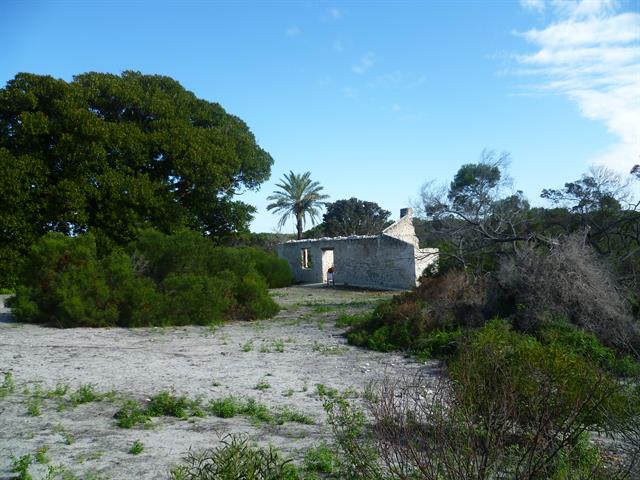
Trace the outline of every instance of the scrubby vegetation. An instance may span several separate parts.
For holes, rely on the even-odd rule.
[[[98,254],[94,237],[90,233],[69,237],[55,233],[45,236],[33,245],[22,266],[14,307],[16,317],[24,321],[50,324],[65,327],[83,326],[87,327],[210,324],[229,318],[253,319],[273,316],[279,309],[269,295],[266,288],[282,286],[292,282],[288,263],[255,248],[236,248],[215,246],[211,241],[194,232],[165,235],[156,231],[145,231],[125,250],[116,250],[102,258]]]
[[[442,256],[439,272],[429,272],[417,288],[380,305],[368,316],[339,318],[338,323],[346,327],[350,343],[381,351],[402,350],[424,357],[445,359],[442,379],[435,389],[423,379],[390,379],[370,386],[364,412],[354,406],[342,395],[325,396],[325,405],[340,452],[339,461],[345,478],[380,479],[461,479],[517,478],[574,479],[637,478],[640,474],[640,387],[640,324],[638,316],[638,205],[623,210],[616,177],[600,170],[560,191],[546,192],[547,198],[577,202],[566,215],[580,222],[569,222],[561,233],[549,218],[532,212],[521,195],[503,196],[502,158],[488,152],[482,163],[463,166],[444,194],[429,188],[423,192],[424,211],[432,240],[439,240]],[[592,223],[599,230],[579,229]]]

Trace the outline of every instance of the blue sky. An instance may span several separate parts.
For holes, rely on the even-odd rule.
[[[74,74],[90,71],[118,73],[128,69],[171,76],[201,98],[216,102],[248,123],[258,141],[275,159],[271,179],[257,192],[245,192],[240,198],[258,207],[253,231],[274,231],[278,218],[266,211],[267,197],[283,173],[311,171],[334,201],[353,196],[378,203],[397,217],[399,209],[415,199],[424,181],[448,182],[461,164],[476,161],[484,147],[512,153],[511,174],[532,203],[540,203],[539,191],[579,178],[595,162],[627,173],[640,156],[640,14],[638,1],[579,1],[567,0],[388,2],[213,2],[73,1],[37,2],[4,0],[0,4],[0,85],[24,70],[70,80]],[[292,221],[283,230],[294,231]]]

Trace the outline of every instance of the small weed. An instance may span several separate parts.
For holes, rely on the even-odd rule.
[[[271,386],[265,379],[262,379],[255,385],[254,389],[256,390],[263,391],[268,389],[272,387]]]
[[[265,405],[257,403],[254,399],[249,399],[245,403],[235,397],[226,397],[222,399],[212,400],[209,402],[208,409],[212,414],[221,418],[231,418],[237,415],[241,415],[249,417],[259,422],[272,423],[275,418]]]
[[[319,305],[314,307],[313,307],[311,311],[314,314],[321,314],[330,312],[334,311],[337,307],[328,305]]]
[[[152,417],[169,416],[180,418],[187,418],[187,413],[191,406],[189,400],[184,396],[177,397],[166,391],[164,391],[151,398],[151,399],[147,407],[147,414]]]
[[[334,455],[334,449],[329,446],[328,444],[323,442],[319,445],[308,449],[305,454],[303,462],[303,469],[307,472],[330,474],[334,472],[337,464],[337,461]]]
[[[121,428],[131,428],[138,424],[145,424],[149,422],[149,416],[147,413],[137,401],[131,400],[126,400],[123,405],[114,415],[114,417],[117,421],[118,426]]]
[[[358,325],[370,319],[371,315],[370,313],[363,313],[351,315],[345,314],[341,315],[337,318],[335,322],[335,326],[340,328],[351,327]]]
[[[247,341],[241,346],[241,350],[244,352],[249,352],[253,350],[253,342],[251,341]]]
[[[348,348],[342,345],[328,345],[315,341],[312,348],[314,352],[315,351],[321,353],[325,355],[341,355],[345,354],[348,350]]]
[[[40,416],[41,412],[42,404],[42,400],[40,397],[34,396],[29,401],[27,405],[27,414],[31,416]]]
[[[287,422],[292,422],[299,423],[307,425],[315,425],[316,422],[309,416],[301,412],[295,410],[289,407],[284,407],[280,413],[278,417],[278,423],[281,424]]]
[[[222,385],[221,383],[217,381],[213,381],[211,384],[212,387],[218,387]]]
[[[73,435],[65,429],[65,427],[60,423],[59,423],[54,426],[52,430],[54,433],[58,433],[62,436],[64,440],[67,445],[72,445],[75,441],[75,439]]]
[[[303,384],[302,391],[303,392],[307,392],[308,390],[308,382],[305,380]]]
[[[293,396],[294,392],[295,391],[291,388],[287,389],[288,390],[283,391],[282,396],[289,397]]]
[[[273,348],[276,352],[281,353],[285,352],[284,351],[284,342],[282,339],[278,339],[273,342]]]
[[[15,383],[13,379],[13,376],[11,372],[8,372],[4,374],[3,382],[0,385],[0,399],[10,394],[14,393],[15,389]]]
[[[94,384],[85,384],[80,386],[77,390],[70,395],[69,399],[73,407],[83,404],[101,400],[105,398],[109,394],[102,394],[96,391]]]
[[[63,437],[66,445],[72,445],[74,442],[75,444],[75,437],[69,432],[66,431],[62,433],[62,435]]]
[[[11,460],[12,458],[11,472],[18,474],[17,480],[31,480],[33,478],[29,472],[29,468],[33,462],[32,454],[28,454],[18,457],[12,455]]]
[[[38,448],[35,454],[35,460],[40,464],[45,464],[49,463],[50,459],[48,458],[47,453],[49,449],[49,447],[45,445],[45,446]]]
[[[46,391],[44,395],[45,397],[49,399],[58,398],[64,397],[67,393],[69,389],[69,385],[63,384],[58,384],[54,389]]]
[[[135,440],[131,447],[129,451],[130,454],[134,455],[138,455],[143,452],[144,448],[144,446],[141,441],[137,440]]]
[[[268,407],[255,401],[255,399],[249,399],[243,409],[243,414],[250,417],[258,422],[270,423],[274,423],[274,416],[269,412]]]
[[[317,384],[316,385],[316,391],[318,395],[322,398],[326,397],[330,399],[334,399],[334,398],[338,397],[339,393],[338,389],[330,387],[328,387],[321,383]]]
[[[271,352],[270,348],[266,345],[263,344],[260,348],[260,353],[271,353]]]
[[[208,406],[208,410],[214,415],[221,418],[231,418],[235,416],[240,413],[242,409],[242,405],[239,400],[234,397],[226,397],[222,399],[211,400]]]
[[[272,447],[262,448],[255,446],[244,436],[229,435],[222,438],[218,447],[200,452],[190,451],[181,464],[174,467],[170,470],[170,480],[229,479],[293,480],[301,478],[296,468],[290,460],[283,458],[281,453]]]

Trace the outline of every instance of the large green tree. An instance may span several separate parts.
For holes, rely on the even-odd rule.
[[[307,215],[309,216],[313,224],[319,216],[320,210],[324,204],[324,200],[329,199],[328,195],[322,194],[323,187],[316,181],[312,181],[310,177],[310,171],[303,174],[296,174],[291,171],[276,185],[280,189],[275,191],[266,199],[272,202],[266,208],[273,211],[281,215],[278,225],[282,227],[290,217],[294,218],[296,222],[297,239],[301,239]]]
[[[199,99],[171,78],[128,71],[120,75],[89,73],[76,76],[69,82],[48,76],[20,73],[0,91],[0,167],[4,175],[0,187],[0,286],[12,284],[15,260],[42,234],[51,231],[73,234],[91,230],[103,248],[130,242],[142,228],[153,227],[167,232],[186,227],[216,237],[246,230],[255,208],[232,198],[241,190],[254,189],[269,177],[273,161],[270,155],[258,146],[252,133],[243,121],[227,112],[218,104]]]
[[[389,220],[390,212],[381,208],[377,203],[365,201],[352,197],[353,198],[338,201],[327,204],[327,210],[323,217],[322,231],[325,235],[330,236],[369,235],[379,233],[390,224]]]

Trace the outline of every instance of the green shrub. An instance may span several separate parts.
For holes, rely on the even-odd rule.
[[[251,445],[245,436],[228,435],[222,439],[222,445],[216,448],[199,452],[190,451],[184,459],[181,465],[174,467],[170,473],[170,479],[175,480],[233,480],[240,479],[263,480],[299,480],[300,477],[297,470],[290,460],[283,459],[281,454],[272,447],[262,448]]]
[[[266,281],[270,288],[279,288],[291,285],[294,280],[290,267],[287,261],[278,257],[274,254],[270,254],[262,250],[255,248],[246,247],[245,250],[253,262],[257,271]]]
[[[420,358],[448,358],[452,356],[457,352],[459,340],[463,332],[460,329],[450,331],[436,330],[428,333],[419,338],[415,343],[414,351]]]
[[[118,426],[121,428],[131,428],[138,424],[146,424],[149,420],[149,416],[145,409],[135,400],[126,400],[123,405],[114,415],[114,417],[117,421]]]
[[[240,401],[233,397],[227,397],[222,399],[212,400],[209,402],[208,409],[212,414],[221,418],[231,418],[237,415],[242,411],[243,407]]]
[[[317,472],[327,474],[333,473],[336,466],[336,460],[334,452],[334,448],[326,443],[322,443],[317,446],[309,448],[305,453],[303,464],[304,470],[307,472]]]
[[[247,319],[264,318],[274,315],[280,309],[268,294],[268,285],[259,268],[275,282],[285,283],[283,265],[280,260],[256,249],[217,247],[208,239],[189,231],[168,235],[146,230],[129,248],[129,254],[116,249],[102,259],[98,257],[95,238],[89,233],[70,237],[54,233],[46,235],[33,245],[23,264],[13,306],[15,316],[22,321],[53,324],[62,327],[83,326],[87,327],[210,324],[232,317]]]
[[[186,396],[176,396],[166,391],[164,391],[151,398],[147,406],[146,412],[150,417],[171,416],[181,418],[186,418],[190,410],[190,403]]]
[[[144,446],[142,442],[138,440],[134,441],[134,442],[129,450],[129,453],[133,455],[138,455],[144,451]]]
[[[169,319],[172,325],[187,325],[192,324],[207,325],[224,320],[225,316],[237,303],[233,292],[234,287],[232,282],[223,278],[203,275],[189,274],[181,274],[171,273],[162,281],[162,288],[165,293],[167,311],[164,318]]]
[[[10,394],[14,393],[15,389],[15,383],[13,379],[13,376],[11,372],[8,372],[4,374],[3,382],[0,385],[0,399]]]
[[[31,474],[29,473],[29,469],[33,462],[33,458],[30,453],[19,457],[12,456],[12,461],[11,472],[18,474],[17,479],[22,480],[32,480],[33,478]]]
[[[542,419],[546,419],[545,428],[553,430],[569,420],[590,430],[610,431],[612,425],[622,423],[636,413],[635,396],[631,389],[617,382],[614,378],[580,355],[557,343],[543,344],[533,337],[514,332],[506,321],[494,320],[485,327],[472,333],[456,359],[449,366],[449,374],[458,387],[457,397],[464,406],[483,418],[505,406],[504,401],[509,400],[511,420],[525,432]]]
[[[333,431],[338,469],[337,478],[402,480],[406,478],[464,480],[471,478],[516,478],[565,480],[587,478],[600,480],[630,478],[626,469],[634,465],[638,452],[637,437],[639,422],[638,392],[626,383],[620,382],[581,355],[557,343],[543,343],[532,336],[514,331],[506,321],[495,320],[474,331],[468,330],[457,339],[458,349],[456,357],[448,362],[444,377],[434,384],[432,377],[384,379],[369,386],[364,396],[367,412],[350,404],[344,395],[323,396],[328,422]],[[604,454],[598,445],[590,440],[588,432],[594,431],[630,442],[613,456]]]
[[[620,376],[630,377],[640,375],[640,364],[630,356],[618,353],[601,343],[595,334],[581,330],[568,322],[559,321],[554,323],[543,326],[535,332],[536,337],[544,344],[553,344],[573,353],[580,355],[593,364],[610,371]]]

